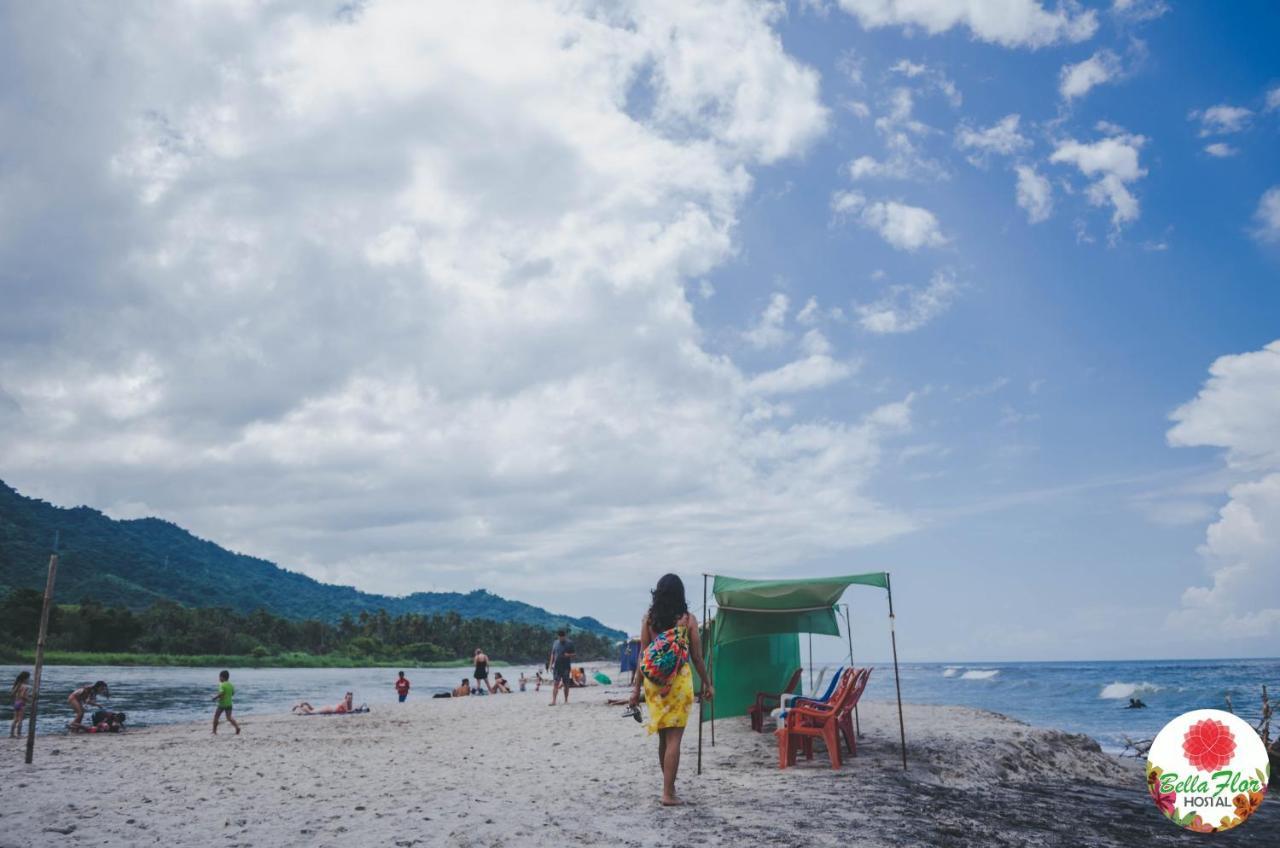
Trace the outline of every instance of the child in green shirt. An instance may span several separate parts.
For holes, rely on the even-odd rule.
[[[240,734],[240,725],[232,718],[234,687],[229,681],[229,671],[223,669],[218,676],[220,681],[218,692],[212,699],[218,703],[213,720],[213,727],[212,732],[216,735],[220,718],[224,713],[227,721],[235,728],[236,735]]]

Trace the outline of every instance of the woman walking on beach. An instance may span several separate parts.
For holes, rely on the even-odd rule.
[[[641,623],[641,644],[645,646],[640,656],[641,674],[636,676],[630,701],[633,708],[639,704],[642,683],[649,712],[649,732],[658,734],[658,755],[663,774],[662,805],[672,806],[684,803],[674,793],[680,757],[680,743],[695,699],[689,661],[695,667],[702,682],[702,696],[709,700],[715,696],[704,665],[697,620],[688,609],[683,583],[676,574],[667,574],[660,579],[652,593],[652,602]]]
[[[31,694],[31,688],[29,684],[30,672],[24,670],[18,674],[11,689],[12,703],[14,715],[9,734],[11,738],[17,738],[21,736],[21,725],[23,720],[26,705],[30,702]]]

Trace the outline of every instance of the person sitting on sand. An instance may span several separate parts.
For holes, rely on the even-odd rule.
[[[669,807],[683,803],[674,793],[680,758],[680,746],[695,696],[690,664],[695,668],[702,683],[702,697],[709,701],[715,696],[704,665],[697,620],[689,610],[683,583],[676,574],[667,574],[660,579],[652,593],[652,602],[641,623],[641,641],[644,646],[641,656],[641,674],[636,676],[629,704],[633,710],[640,702],[642,685],[649,710],[649,733],[658,733],[658,754],[663,773],[662,804]]]
[[[73,730],[83,730],[83,720],[86,706],[99,706],[96,699],[99,694],[110,698],[108,683],[102,681],[98,681],[92,685],[84,685],[74,690],[68,697],[68,702],[75,712],[75,718],[67,726]]]
[[[507,681],[501,674],[500,672],[495,672],[495,679],[492,692],[497,693],[511,694],[511,690]]]
[[[127,718],[126,713],[119,713],[102,710],[97,710],[91,718],[92,725],[87,730],[91,733],[117,733],[125,731],[124,725]]]
[[[21,724],[23,720],[25,708],[31,697],[31,687],[28,682],[30,678],[30,672],[24,670],[17,675],[11,689],[12,702],[14,713],[9,735],[12,738],[18,738],[21,734]]]
[[[464,677],[458,687],[454,689],[452,693],[454,697],[465,697],[470,696],[471,690],[470,681]]]

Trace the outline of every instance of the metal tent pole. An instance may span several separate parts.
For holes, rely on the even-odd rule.
[[[902,761],[904,770],[908,769],[907,764],[905,746],[905,726],[903,717],[901,695],[899,669],[896,647],[895,618],[893,606],[890,575],[886,571],[886,588],[888,596],[889,616],[892,652],[893,656],[895,681],[900,729],[900,740]]]
[[[809,670],[809,677],[810,681],[809,692],[810,696],[814,694],[814,670],[812,644],[812,631],[808,635]]]
[[[703,726],[702,704],[700,703],[698,709],[699,713],[698,732],[697,775],[702,774],[702,752]],[[701,621],[703,627],[707,627],[707,576],[704,572],[703,597],[703,616]]]
[[[48,624],[58,562],[59,533],[56,530],[53,550],[49,562],[46,587],[44,594],[34,664],[28,733],[25,756],[25,763],[30,765],[33,761],[38,705]]]
[[[846,630],[849,647],[849,667],[854,668],[852,635],[850,617],[850,608],[848,604],[844,604],[846,623]],[[858,711],[858,706],[855,702],[854,710],[855,718],[855,734],[857,738],[861,738],[860,723]]]

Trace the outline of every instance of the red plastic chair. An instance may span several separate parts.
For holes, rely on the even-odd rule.
[[[772,712],[781,702],[780,694],[768,692],[757,692],[755,703],[748,708],[752,731],[763,732],[764,717]],[[797,668],[794,672],[782,694],[790,694],[794,692],[801,679],[803,668]]]
[[[867,684],[872,668],[868,667],[859,671],[854,681],[849,699],[839,714],[837,719],[839,728],[848,748],[850,755],[856,757],[856,734],[852,717],[854,711]],[[810,745],[812,740],[806,740]]]
[[[805,750],[807,760],[812,758],[812,739],[821,738],[826,744],[833,770],[841,767],[839,739],[839,716],[854,693],[856,670],[848,669],[844,673],[838,687],[827,704],[801,701],[787,709],[784,720],[775,732],[778,739],[780,769],[795,764],[797,753],[802,746]]]

